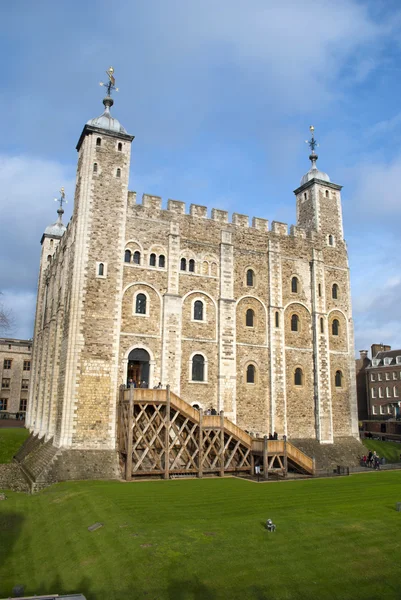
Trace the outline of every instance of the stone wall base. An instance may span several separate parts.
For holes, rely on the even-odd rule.
[[[311,457],[315,458],[316,471],[323,471],[333,469],[338,466],[352,467],[360,465],[360,457],[365,453],[365,449],[361,442],[352,436],[348,437],[334,438],[334,443],[330,444],[320,444],[317,440],[307,439],[291,439],[291,443]]]
[[[29,488],[28,484],[20,469],[19,465],[16,463],[12,463],[10,464],[0,464],[0,491],[9,490],[21,492],[28,492]]]
[[[47,483],[51,483],[59,481],[82,480],[109,479],[120,479],[121,475],[119,467],[118,456],[118,452],[114,450],[86,450],[62,449],[60,455],[53,463],[46,476]]]

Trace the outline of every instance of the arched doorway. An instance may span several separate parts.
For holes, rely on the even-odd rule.
[[[136,387],[140,387],[141,383],[145,382],[145,387],[149,387],[149,369],[150,357],[148,352],[142,348],[136,348],[130,352],[128,357],[127,380],[127,387],[131,379],[135,382]]]

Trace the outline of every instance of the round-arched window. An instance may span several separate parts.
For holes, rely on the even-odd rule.
[[[246,278],[247,286],[249,287],[253,287],[254,285],[254,281],[255,277],[254,276],[254,272],[252,269],[248,269],[246,273]]]
[[[332,335],[334,336],[338,336],[339,334],[339,323],[338,319],[334,319],[332,323]]]
[[[293,276],[291,282],[291,292],[293,293],[297,293],[298,291],[298,281],[297,277]]]
[[[298,367],[298,368],[295,369],[294,376],[294,385],[299,386],[301,386],[303,383],[303,374],[302,369]]]
[[[152,253],[150,256],[149,265],[155,267],[156,265],[156,254]]]
[[[204,381],[205,369],[205,360],[203,356],[199,354],[195,354],[192,359],[192,381]]]
[[[194,320],[197,320],[202,321],[203,319],[203,307],[204,309],[203,302],[200,300],[196,300],[194,304]]]
[[[339,370],[337,370],[335,374],[335,387],[342,387],[342,372]]]
[[[246,312],[246,326],[249,327],[253,327],[254,325],[254,312],[252,309],[248,309]]]
[[[146,307],[147,299],[145,295],[146,294],[140,293],[136,296],[136,306],[135,310],[136,314],[146,314]]]
[[[293,314],[291,317],[291,331],[296,332],[300,331],[299,330],[299,318],[297,314]]]
[[[247,368],[246,375],[246,382],[249,383],[255,383],[255,374],[256,370],[254,365],[253,364],[249,364]]]
[[[338,293],[339,289],[337,284],[335,282],[332,287],[332,298],[334,299],[338,299]]]

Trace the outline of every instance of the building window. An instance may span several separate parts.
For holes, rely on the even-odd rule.
[[[120,143],[122,142],[118,143],[118,151],[121,152],[122,150],[122,143]]]
[[[147,299],[145,295],[146,294],[139,293],[136,297],[136,306],[135,310],[136,314],[146,314],[146,309]]]
[[[299,386],[301,386],[303,383],[303,374],[302,369],[298,367],[298,368],[295,369],[294,376],[294,385]]]
[[[12,359],[4,359],[3,366],[4,370],[6,370],[11,369],[12,361]]]
[[[1,398],[0,401],[0,411],[7,411],[7,406],[8,400],[3,398]]]
[[[332,235],[330,234],[328,237],[328,242],[330,246],[333,246],[334,242],[334,239]]]
[[[323,318],[320,318],[320,331],[322,335],[324,332],[324,322]]]
[[[254,384],[255,382],[255,367],[253,364],[249,364],[251,365],[248,365],[246,373],[246,382],[249,383]]]
[[[385,377],[386,381],[390,380],[390,373],[386,372],[385,375]]]
[[[379,386],[378,391],[379,398],[383,398],[383,390],[381,386],[380,388]]]
[[[401,356],[397,356],[396,359],[396,364],[401,364]]]
[[[192,359],[192,381],[204,381],[205,369],[205,360],[203,356],[199,354],[195,354]]]
[[[26,412],[27,406],[27,399],[20,399],[19,410],[19,411]]]
[[[393,393],[394,397],[398,397],[398,391],[397,386],[393,386]]]
[[[375,388],[371,388],[371,396],[372,398],[376,398],[376,392]]]
[[[275,313],[275,327],[278,328],[279,326],[279,313],[277,310]]]
[[[372,413],[373,415],[377,414],[377,407],[376,405],[372,405]]]
[[[194,304],[194,320],[203,321],[203,302],[199,300],[196,300]]]
[[[334,299],[338,299],[338,289],[339,289],[337,284],[335,282],[332,287],[332,298]]]
[[[320,298],[322,294],[321,291],[321,285],[319,282],[318,287],[318,294]]]
[[[135,251],[133,256],[133,260],[134,264],[140,265],[140,260],[141,256],[139,251]]]
[[[186,260],[185,258],[181,258],[180,266],[180,270],[182,271],[186,271]]]
[[[329,197],[329,193],[327,189],[325,192],[325,197],[328,198]]]
[[[253,287],[254,285],[254,272],[252,269],[248,269],[246,273],[246,282],[248,287]]]
[[[292,277],[291,284],[291,292],[293,293],[297,293],[298,291],[298,281],[297,277]]]
[[[97,173],[98,171],[98,165],[99,164],[95,163],[93,165],[93,173]]]
[[[337,370],[335,374],[335,387],[342,387],[342,372],[339,370]]]
[[[149,262],[150,266],[151,266],[155,267],[156,265],[156,254],[152,253],[150,256],[150,260]]]
[[[3,378],[2,381],[2,389],[9,389],[10,387],[10,378]]]
[[[131,261],[131,252],[128,248],[127,250],[125,250],[124,260],[126,263],[130,263]]]
[[[390,387],[388,386],[386,386],[386,396],[387,398],[391,397],[390,391]]]
[[[101,146],[101,138],[98,137],[96,141],[96,146],[99,147]]]
[[[194,259],[190,259],[189,262],[189,269],[188,267],[189,272],[194,272],[195,270],[195,263]]]
[[[121,169],[119,168],[117,168],[116,172],[116,176],[117,178],[121,178]]]
[[[378,381],[382,381],[382,374],[380,373],[377,374]]]
[[[373,383],[376,379],[375,375],[372,373],[371,374],[371,380]]]
[[[23,370],[26,371],[30,371],[31,369],[31,362],[30,360],[26,360],[25,362],[24,360],[23,366]]]
[[[297,314],[293,314],[291,317],[291,331],[296,332],[300,331],[299,330],[299,318]]]
[[[393,372],[392,374],[392,378],[393,380],[397,380],[397,376],[396,372]]]
[[[254,312],[252,309],[248,309],[246,312],[246,326],[249,327],[253,327],[254,325]]]
[[[339,321],[336,319],[334,319],[332,323],[332,335],[334,336],[338,336],[339,334]]]
[[[380,414],[385,414],[385,409],[384,405],[380,405]]]
[[[307,194],[305,192],[304,194],[304,200],[308,199],[307,198]]]
[[[159,258],[159,268],[165,268],[165,257],[164,255],[160,255]]]
[[[29,386],[29,380],[27,379],[22,379],[21,388],[21,390],[27,390]]]
[[[98,275],[100,276],[104,276],[104,265],[103,263],[99,263],[98,268]]]
[[[384,365],[388,366],[389,365],[391,364],[392,358],[390,357],[385,357],[384,360]]]

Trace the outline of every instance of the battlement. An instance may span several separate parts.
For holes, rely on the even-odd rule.
[[[266,218],[252,217],[251,226],[249,215],[234,213],[230,222],[228,211],[215,208],[212,208],[208,218],[208,208],[203,205],[191,204],[187,213],[185,203],[178,200],[168,199],[167,204],[167,209],[162,208],[162,197],[147,194],[143,194],[142,199],[142,204],[137,204],[136,197],[136,192],[128,191],[128,204],[133,207],[138,206],[153,211],[160,211],[170,213],[179,216],[188,216],[198,219],[209,219],[224,225],[231,225],[242,229],[257,230],[266,233],[270,231],[275,234],[282,236],[288,236],[303,239],[310,238],[312,233],[300,227],[293,225],[289,228],[288,224],[276,221],[271,222],[271,228],[269,231],[269,222]]]

